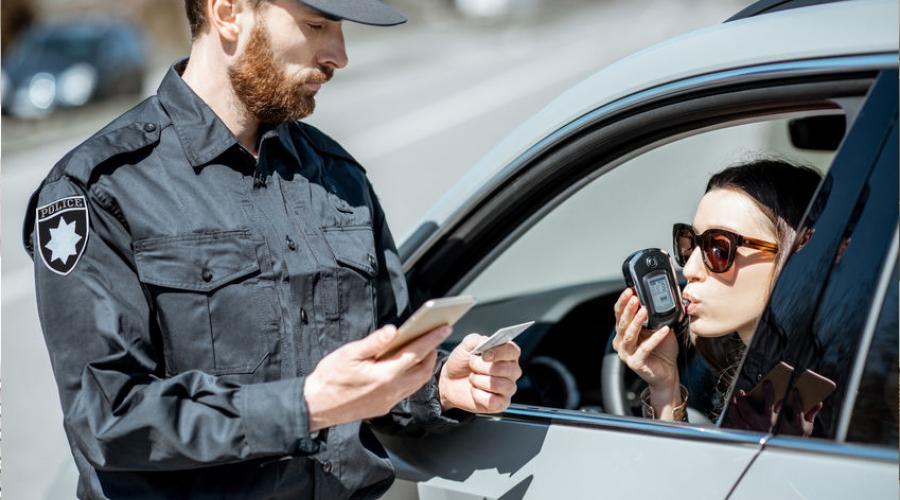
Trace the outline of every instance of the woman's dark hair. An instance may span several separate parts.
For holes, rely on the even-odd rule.
[[[730,167],[712,176],[708,182],[705,193],[717,189],[727,189],[741,192],[753,199],[770,223],[779,246],[779,252],[774,273],[777,276],[788,257],[800,222],[822,178],[818,172],[810,167],[794,165],[783,160],[764,159]]]
[[[706,188],[706,192],[718,189],[733,190],[747,195],[754,201],[771,225],[779,248],[772,277],[772,285],[790,255],[800,222],[822,178],[818,172],[810,167],[794,165],[786,161],[773,159],[761,159],[727,168],[711,177]],[[724,397],[743,354],[744,346],[736,334],[713,338],[696,337],[692,339],[697,350],[719,377],[718,389]]]

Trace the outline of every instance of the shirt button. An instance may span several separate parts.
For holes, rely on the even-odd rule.
[[[202,279],[206,282],[210,282],[212,280],[213,276],[212,272],[208,269],[203,269],[201,275]]]
[[[331,473],[333,469],[333,464],[329,461],[327,461],[322,464],[324,472],[329,473]]]
[[[298,248],[297,247],[296,243],[288,236],[287,238],[286,236],[287,246],[290,251],[294,251]]]
[[[149,133],[155,131],[156,129],[156,125],[152,123],[146,123],[144,126],[144,130]]]
[[[374,256],[370,254],[369,256],[368,254],[368,261],[370,265],[372,268],[376,268],[377,266],[377,262]]]
[[[302,323],[307,324],[308,322],[308,316],[304,308],[300,308],[300,318]]]
[[[758,373],[756,377],[756,380],[759,381],[761,380],[763,376],[762,373]]]

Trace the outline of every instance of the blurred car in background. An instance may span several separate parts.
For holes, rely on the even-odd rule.
[[[116,95],[132,95],[141,93],[147,61],[143,38],[135,26],[125,20],[113,19],[73,19],[37,25],[25,33],[17,45],[4,57],[2,71],[2,113],[21,118],[41,118],[60,108],[77,107]]]

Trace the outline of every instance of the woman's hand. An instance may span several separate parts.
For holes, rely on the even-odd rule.
[[[650,388],[650,402],[659,418],[666,418],[666,410],[668,406],[674,407],[681,403],[677,362],[678,347],[676,337],[666,325],[653,333],[643,327],[643,323],[647,318],[648,312],[646,308],[640,306],[640,302],[630,287],[621,294],[614,307],[616,319],[616,335],[613,341],[613,346],[622,361],[646,382]]]
[[[779,431],[783,434],[807,437],[811,436],[814,430],[814,421],[824,404],[820,401],[815,405],[806,413],[802,412],[803,404],[799,391],[795,388],[791,390],[790,401],[793,409],[792,418],[785,418]],[[775,412],[780,412],[782,406],[780,401],[775,407]]]
[[[739,389],[733,396],[729,403],[731,407],[729,425],[737,429],[762,432],[769,432],[776,422],[778,417],[778,410],[781,404],[781,400],[777,401],[778,409],[776,405],[774,386],[771,381],[765,380],[762,387],[763,391],[763,403],[761,409],[751,402],[747,392]]]
[[[746,391],[740,390],[732,397],[730,415],[729,426],[738,429],[762,432],[769,432],[776,423],[783,405],[783,399],[775,400],[774,385],[767,380],[763,382],[764,401],[762,409],[758,409],[750,402]],[[791,392],[792,418],[785,418],[778,433],[808,437],[814,432],[814,420],[823,406],[820,401],[805,414],[800,410],[803,406],[799,392],[795,387]]]

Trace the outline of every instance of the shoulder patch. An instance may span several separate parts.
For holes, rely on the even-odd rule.
[[[89,234],[89,225],[87,204],[84,196],[69,196],[36,208],[35,216],[36,224],[35,228],[38,251],[45,266],[56,274],[67,275],[74,269],[84,252]]]

